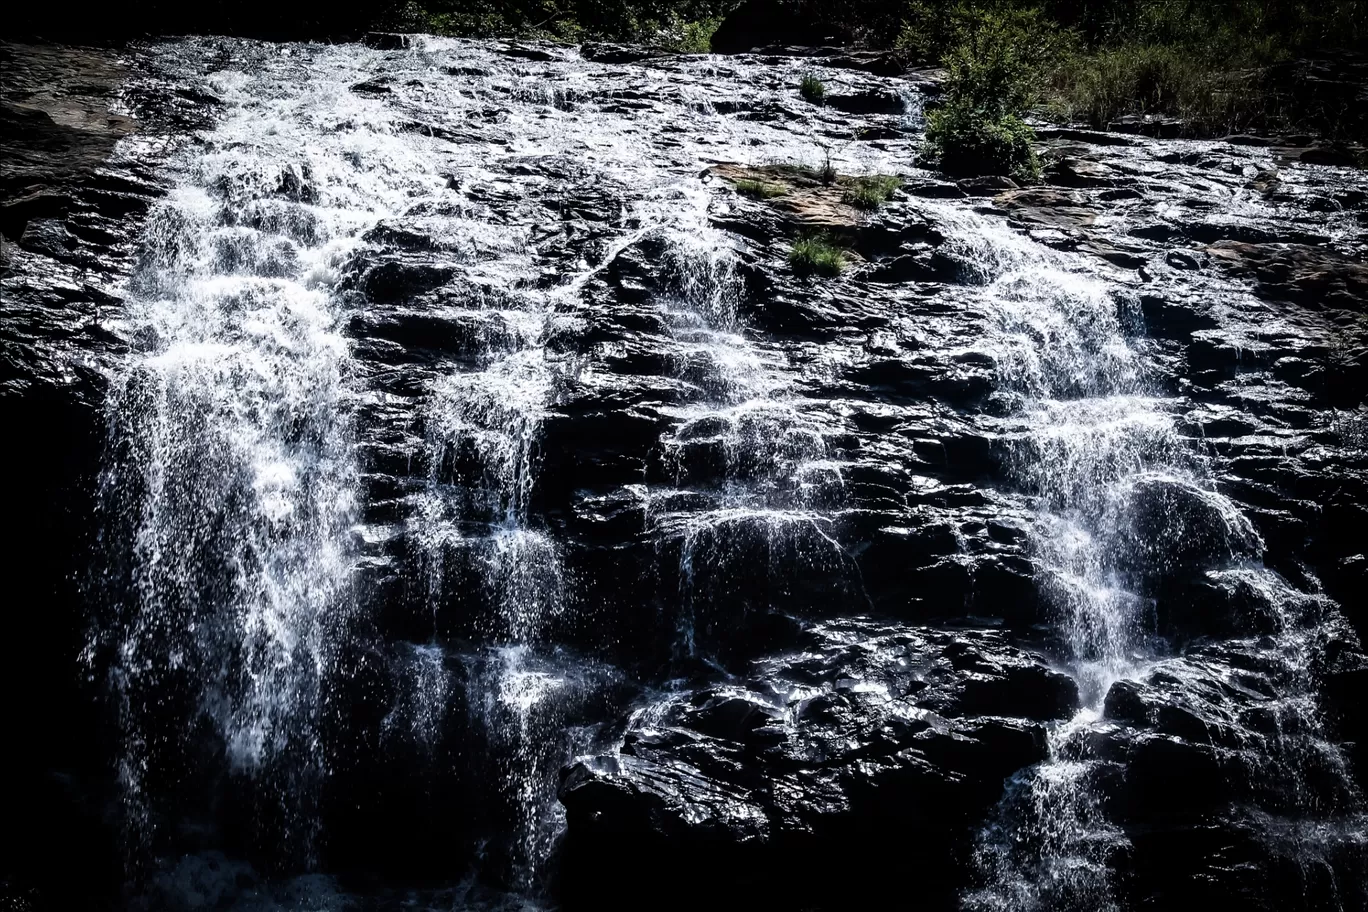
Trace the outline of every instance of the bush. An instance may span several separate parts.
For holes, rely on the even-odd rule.
[[[382,20],[387,27],[408,28],[471,37],[516,36],[571,41],[591,39],[654,42],[684,53],[708,52],[712,33],[717,29],[727,8],[725,0],[495,0],[404,0],[390,3],[390,11]]]
[[[787,194],[787,188],[779,184],[753,179],[740,179],[735,182],[735,189],[743,195],[759,199],[770,199]]]
[[[815,274],[831,277],[839,276],[845,267],[845,257],[843,251],[824,236],[812,235],[796,240],[790,254],[790,265],[794,272],[802,277]]]
[[[680,53],[691,54],[710,54],[712,37],[722,23],[722,17],[716,16],[690,21],[674,19],[664,25],[661,32],[662,43],[670,49]]]
[[[814,104],[822,104],[826,96],[826,87],[820,79],[811,74],[807,74],[802,77],[799,88],[801,96],[806,100]]]
[[[958,6],[959,11],[950,29],[953,40],[945,58],[947,97],[966,103],[985,114],[990,121],[998,121],[1005,115],[1021,116],[1038,101],[1050,70],[1071,56],[1076,47],[1076,35],[1060,28],[1035,9],[992,9],[969,12]]]
[[[1033,179],[1039,175],[1039,162],[1031,146],[1035,135],[1022,119],[1026,111],[1038,100],[1048,65],[1070,54],[1075,36],[1059,29],[1035,9],[1003,9],[971,10],[958,6],[945,30],[953,42],[946,54],[946,102],[928,117],[923,156],[951,175],[1007,174],[1020,179]]]
[[[926,162],[955,177],[968,177],[984,175],[1008,175],[1019,180],[1029,181],[1040,177],[1040,164],[1032,145],[1035,137],[1034,131],[1015,114],[1002,114],[994,118],[962,102],[952,101],[927,116],[927,127],[922,154]]]
[[[1203,109],[1211,109],[1214,73],[1193,54],[1180,48],[1166,45],[1129,45],[1079,58],[1061,69],[1055,77],[1060,98],[1070,119],[1082,118],[1099,127],[1104,127],[1117,116],[1128,114],[1155,114],[1193,116]]]
[[[877,209],[891,198],[894,192],[901,187],[901,180],[891,175],[874,175],[851,178],[842,197],[845,202],[858,208],[872,210]]]

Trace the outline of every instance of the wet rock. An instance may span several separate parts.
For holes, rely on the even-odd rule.
[[[1257,553],[1260,543],[1255,531],[1244,516],[1232,510],[1218,497],[1179,479],[1143,475],[1131,482],[1120,494],[1130,525],[1121,532],[1131,550],[1127,562],[1134,572],[1143,574],[1151,582],[1169,575],[1199,568],[1220,568],[1232,562]]]
[[[1165,262],[1176,269],[1193,270],[1200,269],[1202,264],[1190,253],[1183,251],[1170,251],[1165,258]]]
[[[359,278],[359,285],[372,300],[383,303],[406,300],[442,287],[451,280],[456,271],[453,267],[437,265],[425,262],[407,262],[400,260],[388,260],[364,271]]]
[[[407,143],[417,179],[366,156],[336,161],[346,180],[288,149],[245,180],[209,187],[207,251],[244,286],[268,288],[293,275],[322,298],[340,271],[335,327],[346,341],[347,439],[359,477],[345,539],[355,623],[332,662],[347,672],[325,700],[329,785],[319,813],[330,865],[377,878],[444,878],[478,854],[483,877],[512,884],[561,762],[589,750],[560,782],[569,820],[558,903],[602,906],[605,882],[621,895],[658,896],[663,884],[701,907],[876,906],[886,885],[877,878],[775,877],[776,870],[913,870],[919,903],[954,909],[973,870],[973,844],[1018,776],[1046,758],[1045,728],[1079,713],[1078,685],[1058,670],[1079,659],[1058,614],[1042,512],[1017,471],[1022,374],[1062,344],[1061,406],[1086,389],[1111,406],[1137,397],[1154,445],[1107,455],[1076,534],[1094,537],[1144,663],[1116,683],[1072,750],[1129,848],[1108,857],[1127,895],[1160,907],[1181,895],[1295,908],[1278,883],[1324,898],[1325,882],[1354,883],[1356,806],[1335,758],[1363,761],[1356,626],[1363,631],[1364,433],[1355,418],[1367,370],[1354,280],[1366,194],[1347,171],[1275,162],[1308,147],[1153,142],[1143,136],[1042,129],[1061,157],[1043,189],[912,180],[876,214],[856,209],[806,168],[724,166],[793,139],[791,56],[846,70],[842,137],[917,175],[893,98],[930,80],[886,82],[879,56],[781,48],[771,57],[704,61],[616,47],[536,48],[512,61],[492,46],[460,43],[460,49],[364,56],[352,108],[385,111],[378,134],[349,113],[326,130]],[[106,424],[104,382],[125,351],[156,352],[156,333],[126,337],[123,298],[143,212],[161,190],[151,143],[129,142],[107,168],[55,172],[62,155],[0,145],[1,187],[5,308],[0,367],[4,427],[31,443],[7,451],[17,514],[40,524],[32,542],[6,553],[15,578],[46,580],[64,609],[24,614],[22,644],[62,643],[64,659],[9,688],[72,687],[83,617],[73,586]],[[189,144],[237,95],[153,81],[126,89],[141,122]],[[190,759],[233,827],[274,831],[279,806],[261,780],[224,774],[222,753]],[[996,193],[1002,256],[1026,265],[989,290],[955,238],[971,194]],[[185,65],[301,68],[314,49],[206,41],[162,49]],[[37,749],[72,757],[94,700],[70,697],[52,714],[17,710]],[[845,274],[800,282],[785,261],[793,236],[827,231],[850,251]],[[59,128],[73,108],[6,96],[8,125],[86,148]],[[1057,269],[1061,293],[1105,280],[1109,297],[1036,319],[1030,283]],[[376,182],[388,217],[335,222],[329,209]],[[59,846],[68,818],[100,833],[95,801],[46,825],[43,846]],[[733,177],[784,181],[787,196],[764,202],[734,193]],[[1080,446],[1131,439],[1124,419],[1092,426]],[[305,420],[280,435],[286,455],[319,447]],[[67,804],[45,789],[24,819]],[[91,782],[108,776],[108,756],[88,750]],[[743,133],[715,132],[719,116],[745,121]],[[1324,706],[1329,728],[1317,735],[1309,705]],[[1122,346],[1121,371],[1093,369]]]
[[[1029,189],[1025,190],[1012,190],[995,196],[994,202],[1010,213],[1012,218],[1024,224],[1059,229],[1067,232],[1091,225],[1096,217],[1096,211],[1082,204],[1082,198],[1077,195],[1049,189]]]
[[[1176,138],[1182,135],[1185,129],[1185,123],[1180,119],[1151,115],[1127,115],[1110,122],[1107,127],[1111,132],[1118,133],[1141,135],[1159,138]]]
[[[961,179],[955,185],[968,196],[994,196],[1005,191],[1014,191],[1018,189],[1018,184],[1009,177],[988,175]]]
[[[873,89],[861,92],[846,94],[840,93],[828,95],[825,99],[826,105],[841,111],[857,115],[880,114],[902,114],[905,109],[905,102],[902,96],[889,90]]]
[[[1217,264],[1235,274],[1255,278],[1260,293],[1274,299],[1294,301],[1312,307],[1361,311],[1368,296],[1368,266],[1327,249],[1295,244],[1261,244],[1226,240],[1214,244],[1206,249]]]
[[[1101,163],[1090,159],[1081,158],[1062,157],[1053,162],[1045,172],[1045,178],[1052,184],[1067,187],[1110,187],[1119,183],[1119,177],[1112,169]]]
[[[729,884],[726,900],[790,897],[789,886],[755,881],[754,874],[780,862],[846,855],[852,848],[844,836],[891,814],[918,825],[899,846],[918,845],[917,868],[936,884],[947,880],[942,865],[966,843],[960,815],[994,800],[1004,776],[1043,755],[1043,731],[1029,718],[1051,719],[1069,713],[1077,697],[1071,681],[1005,644],[999,634],[890,628],[871,621],[853,620],[814,627],[800,652],[755,663],[740,681],[675,697],[643,715],[653,721],[626,734],[620,752],[573,766],[562,773],[561,796],[569,817],[568,854],[578,865],[568,890],[584,889],[629,852],[631,876],[651,883],[682,856],[719,876],[681,887],[692,897],[719,897],[716,885]],[[842,884],[844,896],[862,896],[861,887]],[[673,849],[669,858],[655,856],[665,839]]]
[[[1167,637],[1177,640],[1195,637],[1227,637],[1245,634],[1270,634],[1276,632],[1282,620],[1279,610],[1267,592],[1261,589],[1253,579],[1239,571],[1207,571],[1199,578],[1181,582],[1174,580],[1162,589],[1155,606],[1157,628]]]
[[[1126,813],[1133,818],[1160,820],[1173,814],[1198,815],[1225,805],[1229,798],[1227,780],[1213,750],[1172,737],[1150,737],[1142,740],[1132,747],[1125,770]]]
[[[931,180],[918,180],[905,183],[902,189],[910,195],[934,199],[960,199],[970,195],[955,183]]]
[[[619,45],[606,43],[594,42],[582,45],[580,49],[581,57],[592,62],[615,64],[631,64],[661,56],[665,51],[647,47]]]
[[[367,46],[379,50],[404,50],[412,46],[415,36],[401,33],[381,32],[370,32],[365,35],[364,42]]]
[[[351,86],[351,91],[358,94],[365,95],[382,95],[391,93],[390,83],[393,81],[386,77],[377,77],[377,78],[357,83]]]
[[[1360,167],[1362,163],[1362,154],[1347,147],[1319,146],[1304,150],[1297,157],[1299,161],[1309,164],[1351,168]]]
[[[548,49],[528,44],[512,43],[499,47],[500,52],[505,56],[538,62],[549,62],[558,59],[556,54]]]

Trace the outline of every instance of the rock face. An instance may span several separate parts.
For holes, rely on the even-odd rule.
[[[951,183],[915,167],[922,85],[859,55],[690,58],[601,46],[584,50],[379,36],[368,47],[176,41],[119,55],[7,46],[5,111],[0,406],[24,446],[9,448],[14,527],[48,524],[5,553],[11,575],[45,590],[5,665],[11,692],[38,693],[18,722],[39,745],[7,772],[26,795],[2,888],[51,908],[478,905],[493,888],[581,909],[635,902],[753,909],[874,906],[897,871],[926,908],[1142,909],[1193,898],[1257,909],[1365,909],[1361,598],[1368,477],[1361,172],[1284,158],[1275,146],[1058,130],[1046,134],[1047,186]],[[904,187],[877,210],[858,209],[816,170],[828,152],[840,174],[895,173]],[[790,244],[811,231],[845,249],[841,276],[804,278],[789,266]],[[824,79],[837,108],[803,103],[796,86],[805,71]],[[786,192],[743,196],[738,182],[774,179]],[[95,878],[72,885],[69,844]]]
[[[854,619],[820,624],[803,634],[782,657],[763,659],[728,683],[680,693],[653,707],[643,726],[628,735],[617,755],[565,770],[560,789],[572,832],[564,859],[567,900],[589,902],[600,888],[588,875],[606,855],[626,874],[617,885],[630,890],[667,882],[678,895],[715,896],[718,884],[729,883],[728,905],[857,902],[873,900],[884,888],[877,880],[776,878],[775,871],[812,865],[903,865],[929,902],[952,903],[954,880],[947,872],[964,863],[964,820],[980,817],[998,800],[1003,778],[1046,757],[1045,722],[1069,717],[1077,705],[1074,681],[1007,644],[1001,633],[953,633]],[[680,880],[677,871],[705,864],[708,882]]]
[[[116,891],[123,878],[107,809],[115,794],[106,781],[108,762],[88,750],[102,718],[73,660],[80,650],[86,613],[78,589],[87,572],[92,540],[93,489],[103,448],[104,372],[128,347],[112,328],[121,311],[120,285],[136,256],[135,238],[150,205],[163,192],[155,155],[125,155],[115,150],[119,140],[133,136],[139,120],[113,110],[130,75],[129,57],[106,50],[0,43],[0,332],[0,422],[7,434],[0,469],[12,483],[4,508],[5,524],[13,533],[0,558],[0,569],[15,582],[12,622],[0,678],[7,691],[40,693],[41,699],[15,702],[11,719],[27,748],[6,753],[0,775],[22,785],[8,802],[3,881],[15,876],[15,896],[24,897],[26,883],[42,883],[39,901],[51,907],[82,907]],[[61,874],[63,854],[89,860],[89,877],[79,882]]]

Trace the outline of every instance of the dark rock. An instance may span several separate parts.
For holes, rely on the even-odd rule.
[[[585,889],[622,860],[608,851],[630,850],[632,876],[651,882],[681,856],[654,856],[667,843],[697,865],[726,877],[684,886],[688,896],[718,896],[717,884],[729,883],[726,900],[795,897],[813,885],[758,883],[750,875],[785,859],[842,856],[849,848],[845,836],[889,815],[917,822],[918,868],[938,883],[948,873],[938,868],[965,836],[954,823],[959,815],[994,802],[1005,776],[1044,757],[1043,731],[1034,723],[1007,717],[1054,719],[1071,712],[1077,696],[1071,681],[1006,645],[999,634],[969,631],[959,634],[884,626],[856,619],[813,628],[802,653],[755,663],[739,685],[722,685],[672,699],[650,710],[651,727],[627,734],[620,754],[573,766],[562,773],[561,795],[569,820],[567,852],[579,864],[569,890]],[[865,895],[861,887],[841,884],[845,897]]]
[[[890,90],[872,89],[863,92],[847,94],[829,94],[825,99],[825,104],[838,110],[857,115],[882,114],[902,114],[905,109],[905,101],[901,95]]]
[[[1151,115],[1127,115],[1109,123],[1108,128],[1111,132],[1149,136],[1159,138],[1177,138],[1183,134],[1187,126],[1183,120]]]
[[[358,283],[372,301],[384,303],[406,300],[442,287],[455,275],[454,267],[422,263],[411,263],[398,260],[390,260],[365,270]]]
[[[1258,554],[1259,543],[1257,535],[1247,519],[1214,494],[1179,480],[1160,477],[1140,477],[1133,480],[1122,493],[1131,526],[1120,531],[1127,545],[1124,559],[1131,572],[1141,575],[1148,586],[1182,572],[1210,568],[1222,568],[1237,560]]]
[[[1137,141],[1127,136],[1104,132],[1071,128],[1049,127],[1037,127],[1036,132],[1041,139],[1056,139],[1098,146],[1133,146]]]
[[[873,51],[851,51],[838,55],[824,58],[824,65],[834,68],[854,70],[882,76],[902,76],[907,69],[907,63],[898,54]],[[916,80],[920,89],[933,89],[937,85],[934,81],[923,78]]]
[[[1118,183],[1119,177],[1112,169],[1099,162],[1089,159],[1065,157],[1055,161],[1045,171],[1045,178],[1050,183],[1067,187],[1111,187]]]
[[[1298,160],[1305,163],[1319,165],[1351,168],[1360,167],[1363,160],[1361,153],[1357,154],[1351,149],[1343,147],[1318,146],[1304,150],[1298,156]]]
[[[660,49],[637,46],[628,46],[597,42],[581,45],[580,53],[583,58],[593,62],[615,64],[631,64],[661,56],[666,52]]]
[[[1018,184],[1009,177],[988,175],[984,176],[965,178],[957,181],[957,186],[968,196],[994,196],[1005,191],[1013,191],[1018,189]]]
[[[364,41],[367,46],[379,50],[405,50],[413,45],[414,35],[407,34],[384,32],[371,32],[366,34]]]
[[[386,77],[378,77],[378,78],[357,83],[351,86],[351,91],[358,94],[369,95],[380,95],[389,94],[393,91],[390,87],[391,80]]]
[[[227,525],[176,558],[190,570],[156,593],[226,640],[220,693],[199,694],[179,653],[145,651],[158,683],[125,711],[141,713],[154,761],[142,786],[160,824],[152,847],[172,858],[219,845],[293,871],[288,835],[316,825],[321,868],[374,887],[461,878],[515,886],[533,869],[557,871],[547,899],[568,909],[603,906],[605,895],[734,908],[876,908],[888,884],[821,871],[910,871],[918,904],[957,909],[973,879],[976,842],[996,825],[1029,849],[1049,826],[1025,785],[1068,775],[1126,909],[1202,900],[1270,909],[1353,907],[1362,870],[1362,712],[1365,463],[1367,370],[1359,229],[1368,195],[1355,173],[1296,165],[1254,173],[1306,145],[1248,154],[1228,145],[1043,128],[1055,188],[967,183],[977,202],[959,185],[919,177],[875,213],[857,210],[809,170],[719,163],[712,158],[763,160],[764,141],[791,142],[794,61],[843,69],[840,118],[811,109],[853,159],[919,175],[895,97],[937,91],[937,77],[879,78],[902,65],[884,54],[779,46],[768,56],[706,61],[617,46],[525,46],[503,61],[494,46],[427,44],[423,53],[363,54],[365,70],[316,73],[339,49],[204,38],[106,52],[53,48],[38,69],[0,49],[0,284],[0,423],[20,444],[5,449],[12,527],[30,532],[1,552],[9,576],[42,595],[43,610],[16,613],[4,679],[26,747],[4,760],[21,841],[0,876],[54,884],[53,909],[126,906],[111,747],[82,655],[90,627],[87,558],[95,539],[131,543],[145,504],[131,491],[108,531],[93,504],[111,458],[137,475],[148,459],[109,451],[108,430],[136,418],[152,388],[127,367],[165,342],[133,318],[178,279],[137,267],[140,250],[189,232],[220,277],[264,295],[331,295],[328,313],[287,313],[345,349],[340,440],[320,439],[295,389],[234,404],[241,437],[279,431],[279,453],[309,467],[345,451],[354,507],[337,533],[348,580],[308,723],[327,781],[315,799],[284,794],[322,769],[234,771],[199,701],[232,701],[243,686],[223,540],[249,528],[254,561],[296,533],[256,521],[252,472],[229,457],[202,469],[245,474],[240,497],[203,506]],[[259,69],[274,79],[340,79],[363,97],[314,123],[316,145],[247,151],[209,125],[243,115]],[[798,280],[787,262],[790,240],[804,230],[827,231],[847,250],[848,270],[832,280]],[[1068,417],[1057,442],[1088,496],[1021,469],[1041,442],[1038,408]],[[155,233],[141,229],[165,172],[205,196],[198,227],[161,208]],[[222,348],[264,329],[267,373],[295,354],[245,298]],[[210,395],[164,443],[186,463],[218,413]],[[1092,660],[1116,672],[1099,621],[1120,626],[1129,664],[1104,696]],[[529,838],[554,831],[554,773],[563,762],[564,852]],[[735,178],[780,178],[790,192],[771,201],[741,198]],[[203,148],[247,174],[197,186]],[[414,154],[412,176],[371,157],[393,144]],[[116,88],[147,134],[120,145],[134,121],[108,114]],[[810,31],[812,23],[765,22],[746,41]],[[385,189],[351,219],[336,215],[377,183]],[[578,143],[613,117],[612,147]],[[111,636],[128,629],[130,601],[119,599]],[[190,629],[160,616],[148,636]],[[232,92],[205,88],[219,71],[232,76]],[[129,580],[98,577],[111,600]],[[984,250],[1002,230],[1021,242]]]
[[[499,47],[499,51],[506,56],[521,59],[538,62],[549,62],[558,59],[556,55],[547,49],[523,44],[513,43]]]
[[[965,198],[968,194],[955,183],[938,181],[921,180],[906,182],[902,188],[904,192],[914,196],[936,199],[958,199]]]
[[[1178,269],[1191,270],[1200,269],[1202,264],[1191,254],[1184,251],[1171,251],[1165,256],[1165,261],[1171,266]]]
[[[1257,291],[1272,299],[1289,300],[1314,307],[1361,311],[1368,296],[1368,266],[1327,249],[1294,244],[1248,243],[1237,241],[1219,241],[1206,249],[1215,262],[1234,274],[1255,277]]]

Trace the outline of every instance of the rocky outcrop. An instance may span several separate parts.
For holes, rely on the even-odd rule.
[[[1293,301],[1313,307],[1347,311],[1362,314],[1368,301],[1368,265],[1330,249],[1301,244],[1251,243],[1223,239],[1208,247],[1207,251],[1215,261],[1236,275],[1251,277],[1257,281],[1259,293],[1275,300]]]
[[[638,712],[618,754],[569,768],[562,774],[561,795],[571,822],[565,876],[571,901],[596,894],[600,859],[612,858],[627,891],[667,881],[678,899],[732,907],[874,901],[884,888],[878,879],[836,878],[823,882],[774,875],[778,871],[822,864],[873,866],[898,859],[927,902],[949,902],[947,872],[966,863],[962,821],[981,815],[998,799],[1006,776],[1045,757],[1044,722],[1069,716],[1078,700],[1073,682],[994,633],[962,633],[854,619],[817,625],[798,639],[792,652],[759,661],[727,683],[675,694]],[[706,878],[678,878],[680,866],[709,872]]]
[[[114,111],[129,70],[122,56],[107,50],[0,43],[0,340],[0,424],[11,442],[0,456],[0,472],[13,482],[2,511],[6,527],[27,530],[4,547],[0,567],[42,609],[16,611],[0,676],[0,686],[36,695],[13,706],[12,721],[27,746],[6,753],[0,775],[17,785],[9,804],[0,895],[17,902],[32,889],[37,902],[57,907],[89,907],[114,894],[123,878],[106,802],[113,797],[108,767],[91,747],[102,716],[73,664],[82,644],[85,610],[81,592],[95,535],[93,489],[103,445],[104,370],[127,346],[111,327],[120,312],[119,285],[131,266],[140,218],[160,191],[151,163],[119,158],[115,146],[137,128],[136,118]],[[87,858],[91,875],[78,882],[60,874],[62,856]]]

